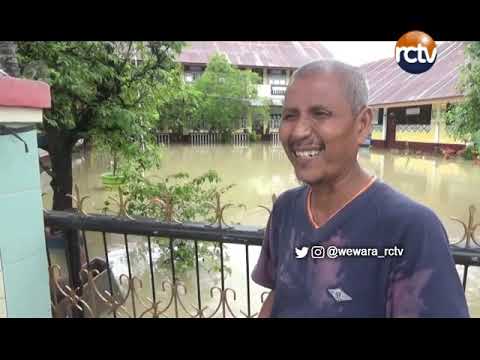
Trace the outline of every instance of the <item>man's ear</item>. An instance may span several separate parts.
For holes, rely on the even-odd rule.
[[[372,127],[373,113],[372,109],[366,106],[359,112],[356,118],[357,128],[357,140],[359,145],[363,144],[371,132],[372,131]]]

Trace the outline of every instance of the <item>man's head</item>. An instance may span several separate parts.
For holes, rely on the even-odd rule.
[[[301,67],[294,73],[286,94],[280,131],[280,139],[287,154],[294,167],[298,179],[309,184],[314,184],[329,180],[333,180],[348,172],[356,164],[359,145],[364,142],[370,131],[372,116],[372,111],[367,107],[368,95],[367,83],[362,73],[356,68],[337,61],[327,60],[322,60],[310,63]]]

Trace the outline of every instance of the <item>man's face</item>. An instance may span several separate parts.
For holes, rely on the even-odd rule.
[[[298,179],[311,185],[336,178],[347,171],[355,164],[359,144],[363,142],[368,133],[371,120],[371,113],[370,109],[364,109],[354,118],[339,76],[332,73],[322,73],[298,78],[289,86],[285,100],[282,121],[279,131],[280,140],[294,168]]]

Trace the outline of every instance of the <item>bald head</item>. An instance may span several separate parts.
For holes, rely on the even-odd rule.
[[[319,60],[304,65],[296,70],[293,74],[290,85],[297,79],[320,74],[328,73],[337,75],[344,89],[347,100],[351,107],[353,115],[356,115],[368,102],[368,87],[367,82],[362,72],[356,67],[334,60]]]

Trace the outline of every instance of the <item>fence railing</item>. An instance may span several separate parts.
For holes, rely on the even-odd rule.
[[[81,210],[76,212],[44,211],[45,227],[59,231],[65,245],[59,249],[66,254],[64,269],[55,258],[51,245],[47,247],[51,282],[52,310],[55,317],[190,317],[194,318],[215,317],[257,317],[252,305],[253,300],[250,273],[252,268],[250,248],[257,248],[262,244],[264,233],[262,228],[226,224],[221,209],[214,224],[163,222],[148,218],[132,218],[125,211],[117,216],[86,214]],[[463,266],[462,283],[465,290],[467,285],[468,271],[471,266],[480,266],[480,252],[472,231],[474,207],[470,207],[470,218],[467,224],[454,218],[465,226],[465,236],[450,247],[456,264]],[[227,259],[226,247],[231,245],[245,248],[243,289],[234,289],[226,285]],[[204,266],[206,247],[212,250],[216,263],[213,276]],[[255,299],[260,304],[268,292],[257,293],[259,299]],[[183,268],[185,261],[189,264],[188,277]],[[212,276],[214,281],[210,283],[203,278]],[[142,263],[144,271],[134,270]],[[113,263],[121,269],[115,274]],[[237,299],[237,294],[243,294],[243,299]],[[190,257],[184,257],[190,251]],[[118,253],[122,254],[119,260]]]
[[[182,317],[236,317],[240,316],[253,317],[251,304],[250,261],[249,247],[262,245],[263,229],[241,226],[229,227],[204,224],[183,224],[166,223],[146,218],[135,218],[101,215],[84,215],[76,213],[48,211],[45,214],[45,226],[61,230],[65,238],[65,248],[68,276],[61,277],[61,267],[52,260],[51,249],[48,255],[51,278],[52,298],[52,310],[55,317],[100,317],[104,316],[141,317]],[[236,298],[236,290],[225,286],[225,247],[228,243],[245,247],[245,284],[247,307],[236,314],[232,309],[231,297]],[[192,269],[195,275],[197,297],[195,303],[186,305],[182,297],[188,290],[176,275],[178,262],[176,251],[185,251],[185,244],[190,245],[194,259]],[[211,244],[215,247],[219,262],[218,274],[220,278],[220,286],[212,286],[208,289],[201,289],[200,245],[205,247],[204,242]],[[142,289],[144,285],[141,279],[134,274],[132,257],[135,252],[131,247],[138,247],[141,241],[146,242],[151,296],[147,296]],[[117,240],[122,240],[125,252],[126,272],[115,278],[111,266],[112,251],[108,249],[107,239],[113,235],[117,235]],[[167,254],[170,276],[166,279],[156,279],[155,262],[155,253],[160,247],[154,244],[154,239],[164,239],[164,249]],[[207,291],[217,295],[217,304],[209,309],[202,302],[200,293]],[[103,254],[92,257],[89,247],[93,240],[102,242]],[[167,297],[160,301],[159,289]],[[92,240],[88,240],[88,235],[92,236]],[[184,248],[178,246],[183,242]]]
[[[284,96],[286,92],[287,86],[285,85],[271,85],[271,95],[282,96]]]
[[[166,132],[158,132],[157,135],[157,144],[166,146],[170,145],[170,133]]]
[[[190,135],[191,141],[191,145],[196,146],[211,146],[216,144],[220,142],[220,133],[212,132],[191,132]]]
[[[275,146],[281,146],[280,138],[279,137],[279,133],[277,132],[273,132],[272,134],[271,132],[272,138],[272,145]]]
[[[234,146],[245,146],[249,144],[249,134],[245,133],[233,133],[232,137],[232,141]]]

